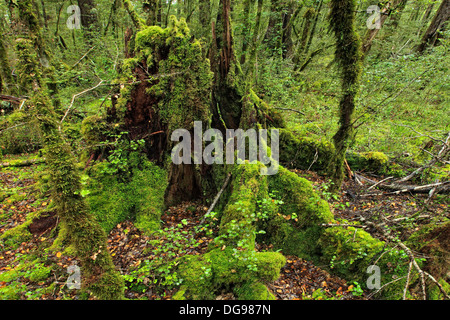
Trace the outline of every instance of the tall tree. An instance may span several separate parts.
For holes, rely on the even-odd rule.
[[[450,15],[450,0],[443,0],[435,15],[428,28],[424,34],[422,38],[421,42],[417,49],[418,53],[423,53],[426,48],[430,46],[434,45],[439,37],[439,32],[445,29],[447,25]]]
[[[359,89],[359,79],[361,71],[361,49],[359,37],[356,31],[355,22],[355,0],[332,0],[331,5],[330,18],[330,26],[335,35],[336,41],[335,58],[339,65],[342,79],[342,95],[339,105],[339,122],[340,126],[333,138],[335,149],[335,153],[330,162],[329,169],[336,188],[340,188],[342,182],[344,177],[343,172],[343,165],[346,151],[353,135],[353,115],[355,108],[355,98]]]

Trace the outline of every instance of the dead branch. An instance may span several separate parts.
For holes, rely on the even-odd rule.
[[[376,193],[370,194],[360,195],[360,197],[370,196],[391,195],[396,195],[408,192],[415,193],[430,193],[434,189],[436,189],[435,192],[446,193],[450,192],[450,181],[438,182],[431,184],[424,185],[420,186],[414,185],[405,185],[395,182],[388,184],[383,183],[383,181],[377,182],[371,179],[365,177],[358,173],[355,173],[355,178],[364,181],[371,183],[372,185],[368,190],[372,189],[373,187],[377,186],[382,189],[385,189],[391,191],[386,193]],[[384,181],[389,180],[385,179]]]
[[[78,97],[86,93],[94,90],[103,84],[104,80],[100,80],[100,82],[95,86],[91,88],[89,88],[81,92],[74,95],[73,96],[71,102],[64,115],[60,122],[60,126],[59,128],[61,131],[61,124],[62,124],[72,108],[75,100]]]
[[[229,182],[232,175],[229,173],[222,187],[214,199],[214,200],[210,207],[202,219],[200,223],[201,224],[203,224],[205,221],[207,216],[211,213],[218,201],[221,195],[227,186]]]
[[[27,160],[19,162],[10,162],[0,163],[0,168],[13,167],[23,167],[30,166],[36,164],[40,164],[45,162],[45,159],[41,158],[37,159],[35,159]]]
[[[384,228],[370,221],[365,222],[366,225],[374,228],[378,231],[382,233],[384,237],[392,243],[394,243],[401,247],[405,252],[410,260],[410,264],[412,264],[418,273],[420,277],[421,282],[422,296],[423,300],[426,300],[426,289],[425,276],[427,276],[432,282],[436,284],[445,297],[450,300],[450,297],[445,291],[436,279],[428,273],[422,270],[417,263],[416,258],[414,254],[410,248],[406,246],[403,242],[395,238],[391,235],[386,232]],[[403,295],[405,297],[405,288]],[[409,285],[407,280],[406,286]],[[381,287],[377,292],[381,290]],[[409,278],[409,272],[408,275]]]

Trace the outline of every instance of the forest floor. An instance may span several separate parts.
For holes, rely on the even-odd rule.
[[[108,246],[115,264],[127,281],[126,297],[130,299],[170,299],[175,292],[176,279],[171,278],[170,268],[158,269],[162,262],[170,262],[175,258],[186,254],[197,255],[206,252],[208,244],[214,238],[213,234],[218,229],[212,225],[199,225],[208,208],[198,203],[184,203],[176,207],[169,208],[162,217],[162,232],[149,236],[140,232],[131,221],[125,221],[117,225],[108,235]],[[50,209],[45,215],[28,226],[28,239],[20,243],[0,238],[0,299],[78,299],[77,290],[69,290],[66,285],[68,277],[67,267],[77,263],[76,258],[57,250],[47,250],[56,239],[58,219]],[[329,203],[336,216],[351,221],[364,217],[368,219],[379,218],[400,234],[400,239],[405,239],[420,226],[436,216],[449,217],[448,204],[440,198],[428,200],[428,195],[409,194],[369,197],[364,196],[368,187],[357,185],[351,180],[345,181],[341,195],[332,195],[326,187],[328,183],[325,178],[311,172],[297,171],[295,172],[311,181],[316,189]],[[279,300],[319,299],[368,299],[370,292],[364,292],[358,283],[350,283],[331,274],[326,270],[328,266],[318,266],[294,256],[287,256],[287,264],[282,268],[280,278],[267,286]],[[36,180],[44,165],[35,164],[19,168],[7,167],[0,169],[1,190],[3,195],[0,199],[0,236],[27,221],[27,216],[48,207],[49,199],[43,197]],[[234,299],[232,294],[223,293],[216,297],[223,300]],[[262,251],[272,249],[265,244],[258,244],[257,249]],[[19,159],[29,159],[30,155],[22,155]],[[17,158],[7,156],[2,162]],[[351,191],[351,196],[345,191]]]

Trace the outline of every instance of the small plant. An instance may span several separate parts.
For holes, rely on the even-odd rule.
[[[354,281],[353,284],[348,287],[348,291],[352,293],[353,296],[357,296],[358,297],[362,296],[364,292],[360,285],[357,281]]]

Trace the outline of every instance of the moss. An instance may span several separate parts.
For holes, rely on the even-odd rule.
[[[33,237],[28,228],[32,224],[33,220],[39,218],[43,213],[48,212],[48,208],[30,213],[27,216],[25,222],[15,227],[4,232],[0,237],[7,245],[13,248],[17,247],[23,242],[30,240]]]
[[[250,281],[240,286],[236,287],[234,291],[237,296],[238,300],[275,300],[275,296],[268,289],[263,283],[255,281]]]
[[[431,300],[444,300],[444,296],[440,290],[437,285],[433,284],[429,290],[428,291],[428,298]],[[441,285],[443,290],[449,295],[450,295],[450,284],[444,280],[440,278],[439,282]]]
[[[159,117],[152,116],[151,122],[157,118],[166,128],[169,133],[181,128],[191,130],[195,121],[201,121],[208,124],[210,120],[210,97],[212,78],[209,60],[205,58],[204,50],[200,42],[191,38],[190,31],[184,19],[177,20],[175,16],[170,16],[168,27],[164,29],[158,26],[143,27],[136,35],[134,58],[126,60],[122,66],[119,82],[123,84],[118,98],[114,106],[119,123],[129,123],[135,120],[124,121],[126,117],[133,117],[130,104],[133,104],[133,109],[149,109],[148,114],[156,112]],[[144,94],[148,103],[144,106],[137,105]],[[145,76],[135,68],[138,64],[146,69]],[[169,141],[168,149],[172,149]],[[147,112],[142,110],[137,112]],[[137,125],[142,125],[142,121]]]
[[[363,271],[367,269],[371,264],[371,259],[377,254],[381,254],[384,247],[384,242],[378,240],[373,238],[365,231],[351,227],[347,228],[343,227],[335,227],[326,229],[320,239],[323,257],[322,255],[321,260],[327,263],[331,263],[333,271],[347,279],[356,280],[362,282],[366,275]]]
[[[97,144],[105,139],[104,134],[107,128],[105,121],[101,116],[95,115],[85,118],[82,122],[81,129],[81,133],[86,143],[90,145]]]
[[[28,277],[30,281],[37,282],[43,281],[49,277],[52,270],[52,269],[53,268],[44,266],[42,263],[38,263],[40,264],[36,264]]]
[[[86,198],[91,210],[105,231],[109,232],[119,223],[127,219],[135,219],[137,227],[142,231],[148,232],[157,230],[159,228],[161,215],[164,209],[164,195],[167,184],[167,172],[147,160],[143,160],[139,165],[131,169],[131,177],[126,181],[121,180],[118,176],[109,174],[104,167],[109,165],[105,162],[96,164],[90,171],[91,178],[88,181],[87,188],[88,194]]]
[[[185,257],[178,267],[177,272],[181,279],[183,279],[183,285],[174,297],[177,299],[212,299],[217,293],[219,289],[224,288],[230,289],[234,287],[240,288],[244,285],[261,281],[265,282],[276,280],[279,276],[280,269],[285,263],[285,259],[281,254],[274,252],[255,253],[254,258],[255,268],[250,270],[248,265],[249,261],[240,258],[230,246],[223,249],[215,249],[201,256],[191,256]],[[262,298],[261,288],[257,286],[258,292],[255,292],[254,298],[258,296]],[[244,295],[251,296],[250,288],[247,289]]]
[[[432,222],[422,227],[410,236],[406,243],[411,249],[425,255],[430,257],[425,264],[426,270],[436,278],[446,279],[448,271],[450,268],[450,263],[448,257],[448,253],[450,246],[450,221],[447,220],[441,223]]]
[[[269,105],[263,100],[251,89],[249,89],[249,93],[242,98],[243,103],[242,108],[241,122],[239,127],[243,129],[252,128],[255,120],[265,128],[273,127],[278,128],[284,128],[286,125],[284,120],[281,114]]]
[[[266,229],[267,234],[264,236],[265,240],[273,244],[278,248],[282,249],[285,254],[294,254],[307,259],[312,259],[320,252],[320,248],[317,242],[321,235],[322,231],[320,224],[328,223],[332,222],[334,218],[327,203],[314,191],[310,182],[303,178],[298,177],[295,173],[289,171],[285,168],[280,166],[278,174],[268,178],[269,186],[269,192],[274,195],[275,199],[282,202],[277,213],[268,219]],[[291,217],[289,221],[285,217]]]
[[[311,137],[301,136],[295,134],[287,129],[281,129],[279,138],[280,144],[280,162],[288,167],[300,169],[304,170],[308,169],[322,173],[327,173],[327,167],[328,163],[335,151],[333,146],[329,141],[316,139]]]
[[[362,153],[348,152],[346,156],[347,161],[349,165],[353,170],[364,171],[368,171],[380,174],[385,174],[389,172],[389,159],[384,153],[380,152],[368,152]]]

